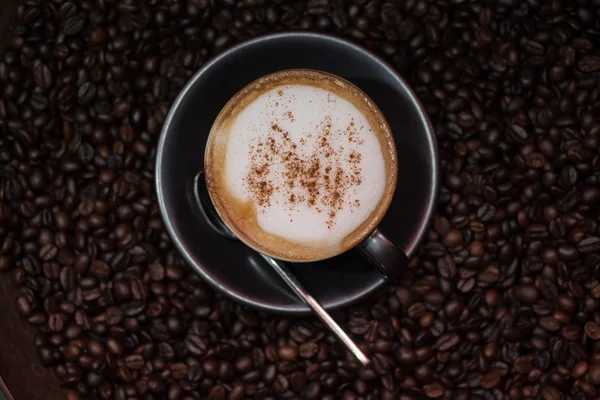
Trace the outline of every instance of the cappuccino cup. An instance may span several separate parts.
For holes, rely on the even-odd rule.
[[[295,69],[276,72],[262,77],[245,86],[227,102],[213,123],[207,142],[204,163],[204,174],[210,199],[223,222],[242,242],[259,252],[277,259],[293,262],[313,262],[336,256],[358,246],[367,257],[385,271],[386,265],[407,257],[376,229],[389,207],[395,191],[398,169],[396,146],[389,124],[376,104],[358,87],[340,77],[316,70]]]

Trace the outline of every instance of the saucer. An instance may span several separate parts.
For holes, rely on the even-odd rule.
[[[166,227],[178,249],[193,268],[216,289],[240,303],[268,311],[296,314],[307,314],[311,311],[286,285],[256,252],[242,243],[219,235],[203,220],[193,195],[193,178],[203,167],[205,145],[213,122],[221,109],[234,94],[248,83],[262,76],[279,70],[302,68],[325,71],[349,80],[368,94],[383,112],[393,130],[398,152],[398,180],[394,199],[379,229],[411,258],[425,234],[434,211],[439,175],[436,143],[433,129],[415,95],[400,76],[384,61],[369,51],[348,41],[327,35],[308,33],[283,33],[260,37],[233,47],[212,60],[193,76],[174,102],[163,127],[156,155],[156,180],[158,200]],[[286,263],[290,269],[318,301],[328,310],[350,305],[384,288],[387,282],[379,270],[360,257],[356,249],[336,257],[315,263]]]

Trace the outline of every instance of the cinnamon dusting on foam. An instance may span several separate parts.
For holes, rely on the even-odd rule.
[[[356,198],[356,187],[360,185],[363,179],[361,163],[362,155],[359,150],[364,143],[360,138],[360,133],[355,127],[354,119],[342,130],[332,130],[332,117],[328,115],[310,132],[306,132],[315,140],[308,142],[302,137],[297,143],[291,139],[289,132],[281,127],[279,119],[274,116],[265,138],[256,136],[250,146],[250,168],[245,180],[249,192],[260,213],[268,212],[274,194],[280,194],[288,202],[282,206],[289,211],[293,211],[300,205],[304,205],[328,217],[324,222],[330,230],[335,226],[337,213],[342,210],[345,204],[352,208],[360,207],[360,200]],[[341,136],[356,147],[349,152],[342,147],[332,147],[330,139]],[[270,168],[273,164],[280,165],[282,179],[279,185],[275,185],[270,174]],[[335,98],[328,95],[328,103],[335,102]],[[279,89],[276,94],[283,97],[283,90]]]

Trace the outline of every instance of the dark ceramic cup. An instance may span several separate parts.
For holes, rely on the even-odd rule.
[[[364,91],[381,109],[393,132],[398,154],[398,175],[394,199],[376,233],[394,243],[378,248],[384,242],[371,239],[358,248],[365,249],[381,263],[386,251],[392,249],[410,257],[423,237],[433,214],[438,182],[437,150],[433,130],[417,98],[401,77],[381,59],[368,51],[347,41],[326,35],[303,33],[286,33],[260,37],[232,48],[211,61],[191,79],[174,103],[164,125],[157,152],[156,177],[158,200],[167,228],[179,250],[194,269],[219,291],[247,305],[267,310],[290,313],[309,313],[308,307],[292,293],[255,251],[239,241],[233,241],[217,233],[203,216],[194,196],[194,178],[203,167],[206,142],[214,120],[229,99],[250,82],[269,73],[287,69],[313,69],[328,72],[348,80]],[[384,287],[388,278],[395,276],[401,263],[384,265],[386,274],[382,274],[355,251],[351,250],[339,256],[316,262],[296,264],[288,262],[288,267],[325,308],[346,306]]]

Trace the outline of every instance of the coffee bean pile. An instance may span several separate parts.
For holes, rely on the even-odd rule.
[[[19,286],[18,311],[36,330],[35,345],[41,362],[55,373],[71,399],[391,399],[592,399],[600,395],[600,17],[598,0],[397,1],[275,0],[26,0],[18,10],[0,68],[0,269]],[[442,185],[434,223],[418,254],[394,285],[379,298],[334,315],[372,359],[372,365],[362,369],[317,320],[273,316],[240,307],[211,290],[187,268],[165,232],[154,195],[153,168],[158,134],[171,102],[190,76],[214,55],[242,39],[288,29],[327,32],[349,37],[383,56],[408,79],[425,106],[435,128],[440,146]]]

